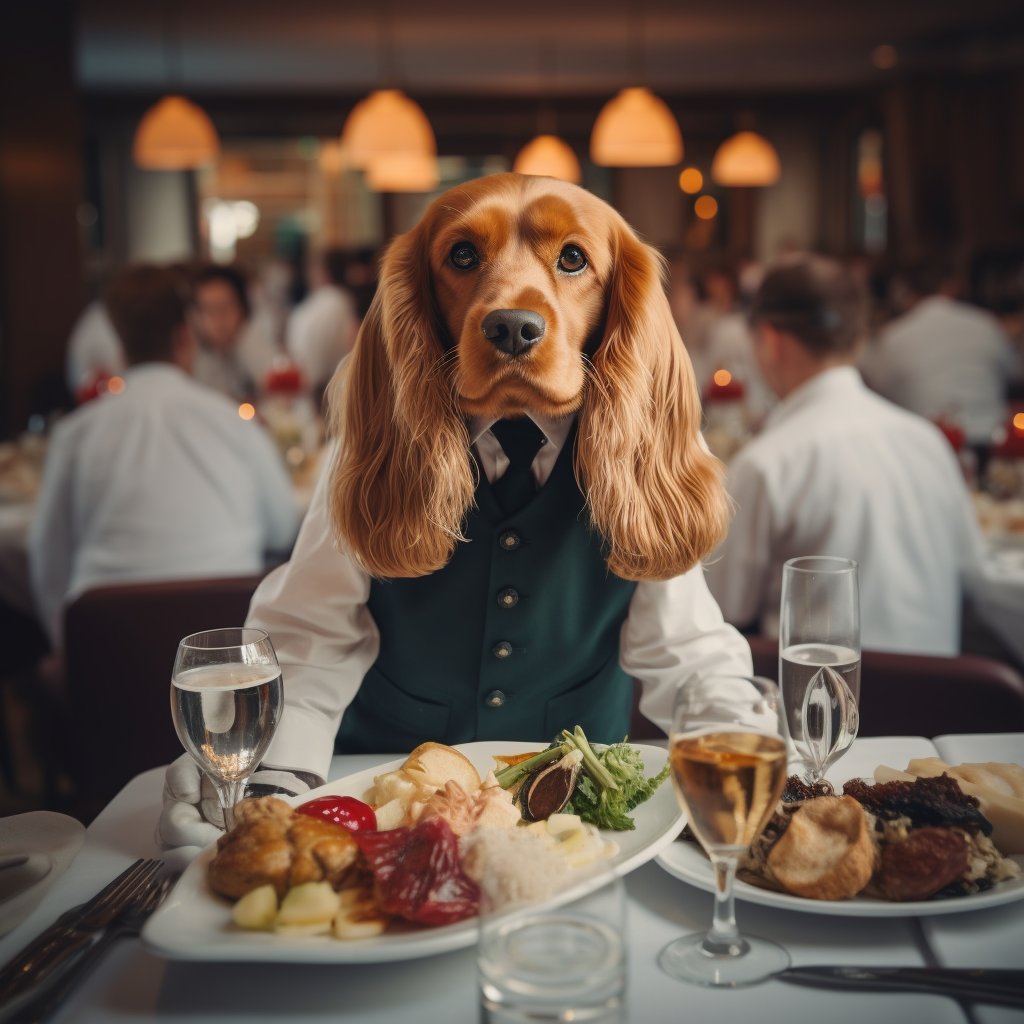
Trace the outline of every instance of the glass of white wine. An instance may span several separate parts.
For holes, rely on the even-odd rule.
[[[676,794],[688,818],[688,823],[710,859],[716,880],[713,924],[707,933],[683,936],[663,948],[658,963],[671,976],[709,987],[738,987],[757,983],[790,966],[787,950],[768,940],[740,934],[735,920],[733,886],[739,858],[762,832],[776,806],[785,784],[787,761],[778,688],[765,677],[721,676],[690,677],[677,693],[670,739],[670,759]]]
[[[783,566],[779,628],[779,678],[789,737],[808,784],[819,784],[831,765],[849,748],[858,734],[861,661],[858,567],[854,560],[828,556],[808,556],[788,560]]]
[[[283,704],[283,683],[276,655],[268,634],[257,628],[242,627],[208,630],[190,635],[180,640],[171,679],[171,713],[179,739],[215,787],[228,830],[233,826],[233,809],[244,795],[245,783],[267,751],[277,727]]]

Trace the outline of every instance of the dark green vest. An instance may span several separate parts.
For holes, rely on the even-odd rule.
[[[606,567],[600,537],[593,531],[573,471],[573,428],[545,485],[519,513],[505,518],[482,471],[476,493],[476,506],[467,517],[465,537],[446,566],[427,577],[372,582],[368,605],[381,636],[380,653],[343,718],[336,742],[338,752],[402,752],[428,740],[453,744],[476,740],[550,741],[561,729],[581,724],[590,739],[607,743],[621,740],[628,731],[633,686],[618,663],[619,635],[636,584],[613,576]]]

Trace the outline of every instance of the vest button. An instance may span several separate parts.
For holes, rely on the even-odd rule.
[[[521,545],[521,539],[517,533],[513,530],[506,530],[501,533],[498,538],[500,547],[505,550],[510,551],[516,550]]]
[[[501,641],[493,647],[492,652],[495,657],[499,659],[506,659],[512,655],[512,645],[506,641]]]
[[[507,609],[515,606],[519,600],[519,593],[513,588],[511,587],[500,590],[497,596],[498,607]]]
[[[503,706],[506,700],[505,694],[499,690],[494,690],[485,697],[485,703],[492,708],[498,708]]]

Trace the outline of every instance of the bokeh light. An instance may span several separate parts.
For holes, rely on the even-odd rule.
[[[694,211],[697,217],[703,220],[711,220],[717,215],[718,209],[718,201],[711,196],[707,195],[702,195],[695,200]]]

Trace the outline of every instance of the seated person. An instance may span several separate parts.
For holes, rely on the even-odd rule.
[[[29,539],[30,575],[38,613],[58,647],[63,606],[88,588],[117,582],[244,575],[262,570],[265,550],[288,550],[297,528],[297,511],[288,476],[275,447],[259,425],[241,419],[234,404],[189,377],[195,343],[185,323],[185,289],[180,274],[153,266],[135,266],[118,275],[107,292],[106,305],[123,344],[128,364],[123,393],[106,395],[62,419],[53,430]]]
[[[188,314],[189,324],[198,342],[193,371],[196,380],[235,399],[251,398],[257,393],[267,373],[280,353],[279,348],[267,333],[263,321],[251,318],[246,276],[237,267],[209,264],[198,269],[191,278],[192,293]]]
[[[755,352],[764,377],[781,400],[768,416],[762,433],[739,452],[729,467],[727,486],[737,506],[729,533],[708,565],[708,583],[727,620],[742,628],[777,636],[782,567],[787,558],[808,555],[834,555],[858,561],[863,648],[949,655],[959,651],[962,572],[982,559],[981,540],[963,478],[952,450],[936,426],[868,391],[854,365],[863,329],[864,304],[855,279],[837,263],[816,256],[796,256],[770,270],[755,297],[751,315],[755,333]]]

